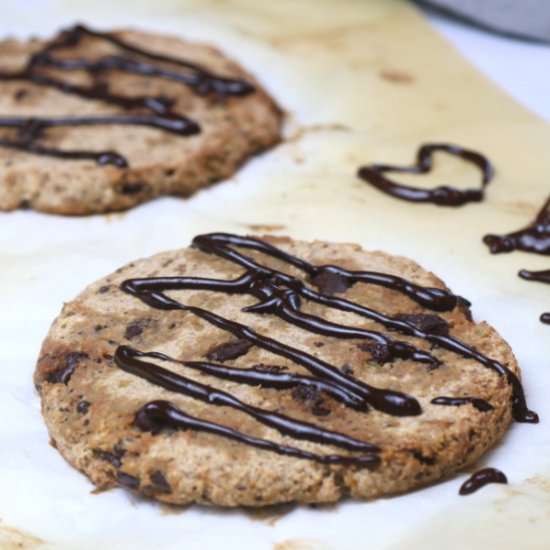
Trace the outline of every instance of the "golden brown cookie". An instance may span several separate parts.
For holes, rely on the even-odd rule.
[[[101,33],[77,25],[47,42],[36,40],[25,42],[6,40],[0,42],[0,211],[24,207],[59,214],[86,214],[122,210],[162,195],[187,196],[211,183],[230,176],[251,156],[272,146],[280,140],[281,111],[257,81],[241,67],[214,48],[176,38],[129,30]]]
[[[367,498],[397,493],[431,483],[473,463],[500,438],[512,419],[534,423],[537,416],[526,408],[516,360],[507,343],[487,323],[473,323],[466,300],[452,294],[439,279],[408,259],[362,250],[358,245],[295,241],[280,237],[245,238],[222,234],[196,236],[192,247],[164,253],[131,263],[90,286],[62,309],[43,345],[34,378],[51,438],[61,454],[99,487],[121,486],[166,502],[257,506],[287,502],[332,502],[344,497]]]

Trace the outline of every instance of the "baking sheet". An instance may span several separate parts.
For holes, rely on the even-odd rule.
[[[234,177],[187,200],[164,198],[122,214],[67,219],[24,211],[0,215],[0,348],[2,352],[0,403],[0,548],[20,542],[27,548],[237,548],[242,549],[479,548],[545,548],[550,537],[550,433],[546,420],[550,414],[549,327],[538,322],[538,314],[549,309],[548,288],[517,279],[518,268],[547,269],[545,258],[521,253],[490,257],[480,238],[486,233],[518,229],[532,219],[548,193],[550,127],[518,105],[477,72],[425,23],[412,6],[397,0],[288,0],[276,2],[187,0],[66,2],[47,0],[25,3],[0,0],[0,35],[50,35],[54,30],[79,20],[104,28],[123,25],[165,32],[218,45],[257,74],[288,112],[287,143],[253,160]],[[63,304],[91,282],[131,260],[163,250],[186,246],[195,234],[209,231],[276,233],[304,239],[360,242],[364,247],[409,256],[442,277],[452,289],[472,300],[475,319],[490,321],[511,344],[522,367],[529,404],[542,416],[540,425],[515,424],[502,441],[481,463],[501,468],[509,477],[510,486],[490,486],[465,499],[456,492],[467,474],[407,495],[368,502],[346,502],[330,507],[281,507],[260,514],[197,507],[171,508],[135,498],[121,489],[92,495],[93,486],[50,447],[31,379],[42,339]],[[416,147],[423,141],[449,141],[486,152],[498,170],[485,202],[454,209],[403,203],[369,188],[353,176],[359,164],[377,161],[411,163]],[[427,185],[442,182],[476,184],[476,171],[451,158],[436,158],[437,174],[424,179]]]

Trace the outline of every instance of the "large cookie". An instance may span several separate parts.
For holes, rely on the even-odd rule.
[[[402,492],[438,480],[474,462],[501,437],[511,420],[537,421],[525,404],[517,363],[507,343],[486,323],[472,323],[467,302],[449,292],[440,280],[410,260],[378,252],[367,252],[352,244],[308,243],[273,237],[259,239],[213,234],[196,237],[191,248],[162,253],[130,264],[90,286],[64,307],[43,344],[34,379],[42,400],[42,409],[52,440],[62,455],[100,487],[122,486],[167,502],[257,506],[286,502],[332,502],[346,496],[365,498]]]
[[[256,80],[241,67],[214,48],[175,38],[128,30],[102,34],[81,26],[77,26],[62,33],[50,42],[4,40],[0,44],[0,211],[24,207],[60,214],[84,214],[122,210],[162,195],[187,196],[213,182],[230,176],[251,156],[277,143],[280,139],[281,111]]]

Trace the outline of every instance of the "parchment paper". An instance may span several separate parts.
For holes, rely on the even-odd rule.
[[[65,218],[24,211],[0,215],[0,380],[0,547],[105,548],[353,549],[372,548],[546,548],[550,539],[550,471],[549,328],[538,321],[539,313],[550,308],[550,289],[518,279],[518,268],[548,269],[548,259],[521,253],[491,257],[480,239],[486,233],[518,229],[531,220],[549,192],[550,156],[550,127],[519,106],[466,63],[408,4],[395,0],[176,1],[60,2],[45,0],[27,4],[0,0],[0,34],[49,36],[55,30],[79,20],[105,28],[124,25],[166,32],[216,44],[257,74],[288,112],[287,143],[253,160],[234,177],[187,200],[164,198],[119,215]],[[510,480],[509,486],[490,486],[467,498],[457,496],[466,474],[407,495],[368,502],[347,502],[331,507],[281,507],[258,514],[197,507],[169,508],[136,498],[121,489],[92,495],[92,485],[50,446],[31,379],[41,342],[61,306],[88,284],[133,259],[187,245],[195,234],[208,231],[277,233],[299,238],[358,242],[365,247],[409,256],[442,277],[452,289],[472,300],[475,319],[488,319],[510,342],[521,364],[530,406],[541,414],[539,426],[516,424],[482,463],[503,469]],[[409,163],[422,141],[448,141],[481,150],[491,158],[498,172],[483,203],[452,209],[404,203],[375,191],[354,177],[358,165],[371,162]],[[436,158],[437,171],[422,182],[475,185],[479,174],[465,164],[444,156]]]

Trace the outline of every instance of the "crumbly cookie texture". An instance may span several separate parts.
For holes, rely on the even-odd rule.
[[[247,159],[279,142],[282,113],[274,101],[250,74],[215,48],[170,37],[128,30],[111,33],[117,38],[154,52],[188,60],[220,76],[245,80],[255,86],[254,93],[242,97],[234,96],[198,95],[181,83],[166,79],[126,73],[117,70],[103,71],[96,82],[88,73],[81,70],[62,71],[49,67],[40,67],[40,74],[70,82],[75,85],[107,84],[110,92],[127,97],[162,96],[175,100],[172,108],[175,113],[189,117],[200,125],[202,132],[191,136],[182,136],[155,128],[135,125],[62,126],[47,129],[39,140],[41,146],[66,150],[115,151],[127,159],[129,167],[101,166],[94,161],[61,159],[0,147],[0,210],[8,211],[23,207],[56,214],[79,215],[124,210],[159,196],[170,195],[186,197],[216,181],[230,177]],[[0,80],[0,117],[69,117],[126,114],[134,114],[143,110],[128,109],[100,101],[87,99],[23,80]],[[37,40],[26,42],[0,40],[0,71],[11,73],[22,70],[32,55],[44,48],[45,42]],[[114,46],[88,36],[79,46],[59,50],[58,56],[92,59],[121,53]],[[0,138],[13,136],[14,129],[0,128]]]
[[[352,465],[330,465],[269,452],[213,434],[191,430],[162,430],[159,434],[140,430],[134,423],[136,411],[148,402],[161,399],[169,401],[188,414],[222,424],[251,435],[321,454],[352,454],[336,447],[291,438],[230,407],[212,405],[162,388],[118,368],[112,358],[118,345],[130,345],[144,352],[157,351],[183,361],[200,361],[222,344],[236,339],[230,334],[185,311],[155,309],[121,290],[119,285],[128,278],[179,276],[236,279],[244,269],[226,260],[191,248],[167,252],[131,263],[85,289],[78,297],[65,305],[42,346],[34,379],[42,400],[42,411],[54,445],[70,464],[82,471],[100,488],[121,487],[174,504],[196,503],[226,506],[258,506],[295,501],[305,503],[333,502],[345,497],[361,499],[400,493],[441,479],[473,463],[500,438],[511,421],[511,389],[505,378],[475,362],[442,349],[431,349],[426,341],[390,333],[436,355],[443,362],[439,368],[403,359],[379,364],[361,339],[341,339],[313,333],[289,324],[275,315],[244,312],[242,308],[258,302],[253,296],[196,290],[171,291],[168,295],[183,303],[204,308],[324,360],[357,379],[379,388],[389,388],[415,396],[422,408],[422,415],[401,417],[388,415],[371,408],[367,413],[350,409],[324,393],[269,389],[226,381],[177,364],[161,365],[196,381],[227,391],[249,404],[280,413],[379,445],[381,464],[372,470]],[[443,282],[411,260],[378,252],[367,252],[352,244],[309,243],[266,236],[262,239],[315,265],[336,264],[348,269],[374,271],[398,275],[418,284],[445,288]],[[471,322],[468,311],[457,307],[453,311],[436,314],[447,323],[451,334],[519,374],[517,363],[508,344],[488,324]],[[397,291],[358,282],[337,295],[388,314],[434,314]],[[292,373],[309,374],[293,362],[254,346],[240,356],[225,360],[223,365],[245,368],[261,365]],[[334,322],[387,332],[385,328],[360,316],[304,301],[301,310]],[[482,412],[470,404],[459,406],[433,405],[431,399],[440,396],[477,396],[489,402],[493,409]],[[307,281],[303,272],[260,253],[248,250],[244,253],[272,267]]]

